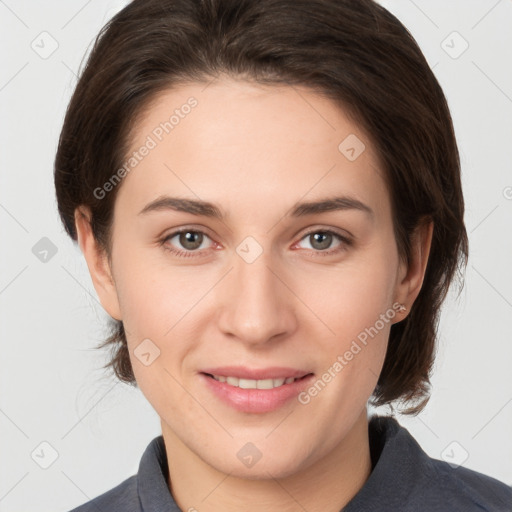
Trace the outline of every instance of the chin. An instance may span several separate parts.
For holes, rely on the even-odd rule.
[[[265,449],[259,450],[248,442],[242,448],[235,450],[232,457],[226,457],[226,452],[219,454],[219,457],[205,459],[209,464],[222,473],[228,474],[233,477],[251,480],[267,480],[271,478],[281,479],[294,475],[299,471],[304,470],[309,459],[305,460],[301,458],[300,449],[295,450],[289,445],[284,453],[277,449],[277,447],[272,449],[268,456],[265,456]],[[250,461],[249,454],[252,452],[254,459]],[[290,457],[293,453],[294,457]]]

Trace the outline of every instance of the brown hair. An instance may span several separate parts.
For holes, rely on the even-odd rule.
[[[468,240],[463,220],[464,206],[461,185],[459,156],[451,116],[443,91],[413,37],[397,18],[372,0],[134,0],[105,24],[97,37],[67,109],[55,159],[54,175],[59,214],[69,235],[77,241],[74,213],[79,204],[90,208],[92,229],[97,242],[110,258],[112,214],[118,186],[100,200],[95,193],[125,161],[132,131],[141,115],[158,93],[187,82],[203,82],[224,75],[268,85],[303,85],[327,97],[343,108],[369,137],[381,161],[392,204],[394,229],[400,257],[409,262],[411,236],[415,227],[425,220],[435,221],[430,255],[422,288],[407,318],[392,325],[384,366],[371,399],[376,406],[399,400],[418,403],[402,412],[416,415],[428,401],[440,309],[456,271],[462,284],[462,271],[468,261]],[[122,322],[111,320],[111,335],[99,347],[110,346],[113,351],[108,365],[122,381],[136,385]]]

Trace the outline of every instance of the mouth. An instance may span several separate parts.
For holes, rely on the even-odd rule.
[[[272,412],[288,404],[293,404],[293,399],[311,385],[314,380],[314,373],[286,368],[269,368],[262,370],[252,370],[240,367],[223,367],[197,373],[205,385],[207,390],[221,401],[239,412],[257,414]],[[256,376],[261,378],[251,378]]]
[[[311,372],[300,377],[282,377],[262,379],[252,379],[240,378],[233,376],[217,375],[204,372],[200,372],[205,375],[219,382],[243,389],[273,389],[299,381],[308,377],[313,374]]]

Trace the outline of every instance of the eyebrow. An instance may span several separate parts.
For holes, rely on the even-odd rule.
[[[226,216],[217,205],[206,201],[174,197],[166,196],[162,196],[147,204],[137,215],[143,215],[152,212],[170,210],[184,212],[194,215],[224,220]],[[360,211],[364,213],[373,219],[375,214],[371,208],[367,205],[355,198],[347,196],[341,196],[337,197],[332,197],[310,202],[297,203],[291,207],[291,212],[286,216],[299,217],[333,211],[353,210]]]

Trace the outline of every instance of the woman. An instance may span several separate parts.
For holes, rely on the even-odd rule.
[[[456,274],[466,264],[468,251],[457,144],[445,96],[413,38],[396,18],[371,0],[134,0],[108,23],[97,40],[70,102],[56,154],[55,179],[59,212],[69,235],[80,244],[101,303],[114,321],[112,335],[104,342],[115,351],[109,364],[121,380],[138,386],[161,418],[162,434],[147,446],[137,474],[76,510],[201,511],[512,510],[512,488],[488,476],[427,456],[412,437],[393,417],[368,416],[367,404],[405,403],[405,413],[416,414],[427,404],[440,307]]]

